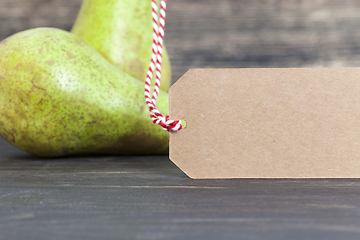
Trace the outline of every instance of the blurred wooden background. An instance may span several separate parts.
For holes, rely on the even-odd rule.
[[[165,41],[168,48],[173,68],[173,79],[176,80],[190,68],[221,67],[281,67],[360,66],[360,32],[358,28],[360,24],[360,1],[351,0],[206,0],[168,0],[168,7]],[[81,0],[0,0],[0,40],[19,31],[34,27],[47,26],[70,30],[81,4]]]

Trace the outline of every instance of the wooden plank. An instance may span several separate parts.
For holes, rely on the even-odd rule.
[[[85,157],[58,159],[38,159],[20,151],[0,139],[0,239],[99,239],[240,239],[325,239],[358,239],[360,231],[360,179],[264,180],[249,179],[235,180],[190,180],[164,156]]]
[[[360,20],[358,12],[360,5],[359,1],[347,0],[343,1],[337,0],[311,1],[307,0],[273,1],[258,0],[252,1],[241,1],[233,0],[215,1],[201,0],[195,1],[188,0],[169,3],[165,40],[167,44],[174,68],[174,76],[176,80],[190,68],[217,67],[314,67],[325,66],[329,67],[342,66],[359,66],[360,40],[359,42],[360,33],[356,30]]]
[[[51,27],[60,28],[66,30],[70,30],[78,12],[82,1],[80,0],[4,0],[0,0],[0,40],[17,32],[32,28],[41,27]]]
[[[314,1],[306,0],[274,1],[256,0],[252,1],[240,0],[225,0],[221,1],[211,0],[183,1],[169,1],[168,6],[165,41],[168,47],[173,69],[173,79],[176,80],[190,68],[212,67],[311,67],[360,66],[360,32],[356,30],[360,22],[359,10],[360,2],[355,0],[320,0]],[[56,27],[69,30],[73,24],[82,0],[17,0],[13,1],[5,0],[0,0],[0,40],[16,32],[30,28],[42,26]]]

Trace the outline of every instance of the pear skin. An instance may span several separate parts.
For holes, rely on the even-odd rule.
[[[91,46],[79,37],[62,30],[50,28],[37,28],[18,33],[6,39],[0,43],[0,135],[9,142],[21,149],[38,156],[47,157],[57,157],[73,155],[106,154],[168,154],[168,133],[151,122],[143,94],[144,90],[143,83],[121,71],[111,64]],[[166,92],[161,91],[157,103],[158,109],[166,115],[168,111],[168,96]]]
[[[81,8],[71,32],[85,40],[104,56],[107,60],[113,64],[119,69],[141,81],[145,81],[151,58],[153,37],[151,1],[149,0],[83,0]],[[163,47],[162,75],[162,79],[160,88],[167,92],[171,84],[171,67],[165,44]]]

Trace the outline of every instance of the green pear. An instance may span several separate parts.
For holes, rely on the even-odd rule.
[[[83,0],[81,8],[71,32],[85,40],[104,56],[110,62],[118,68],[141,81],[145,81],[151,58],[152,48],[152,37],[153,39],[151,0]],[[167,91],[171,84],[171,68],[169,58],[164,44],[163,51],[161,90]]]
[[[168,133],[151,121],[143,95],[144,89],[143,83],[121,71],[111,64],[90,45],[80,38],[66,31],[50,28],[37,28],[18,33],[6,39],[0,43],[0,135],[14,145],[30,153],[45,157],[56,157],[72,155],[105,154],[164,154],[168,152]],[[166,114],[168,110],[167,93],[161,90],[157,103],[159,110]]]

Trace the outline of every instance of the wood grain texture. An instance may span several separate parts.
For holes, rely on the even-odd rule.
[[[360,2],[355,0],[255,0],[251,1],[241,0],[183,0],[181,1],[168,1],[168,7],[165,39],[173,66],[173,76],[174,82],[190,68],[211,67],[311,67],[360,66],[360,31],[357,31],[360,21]],[[0,40],[16,32],[30,28],[44,26],[55,27],[70,30],[80,6],[82,0],[0,0]]]
[[[354,179],[270,180],[249,179],[227,180],[191,180],[170,162],[167,156],[138,157],[134,156],[114,157],[89,157],[57,159],[40,159],[21,152],[0,139],[0,239],[26,239],[30,240],[69,239],[200,239],[208,240],[231,239],[257,239],[278,240],[323,239],[330,240],[337,239],[358,240],[360,232],[360,180]]]
[[[0,39],[2,39],[20,31],[32,28],[41,27],[51,27],[60,28],[66,30],[70,30],[78,12],[82,1],[80,0],[0,0]]]
[[[98,157],[51,159],[38,159],[16,149],[0,139],[0,239],[171,239],[322,239],[360,239],[360,183],[359,179],[291,180],[191,180],[172,164],[166,156],[134,157]],[[277,67],[360,66],[360,44],[358,27],[360,23],[360,1],[351,0],[194,0],[168,1],[168,13],[165,39],[173,66],[173,80],[177,79],[190,68],[209,67]],[[82,0],[0,0],[0,40],[24,29],[44,26],[71,29]]]
[[[189,0],[169,2],[166,32],[166,40],[174,69],[175,80],[190,68],[211,67],[277,67],[360,66],[360,33],[357,29],[360,22],[359,12],[360,2],[349,0],[317,0],[313,1],[305,0],[276,1],[262,0],[249,1],[227,0],[218,1],[200,0],[195,1]]]

